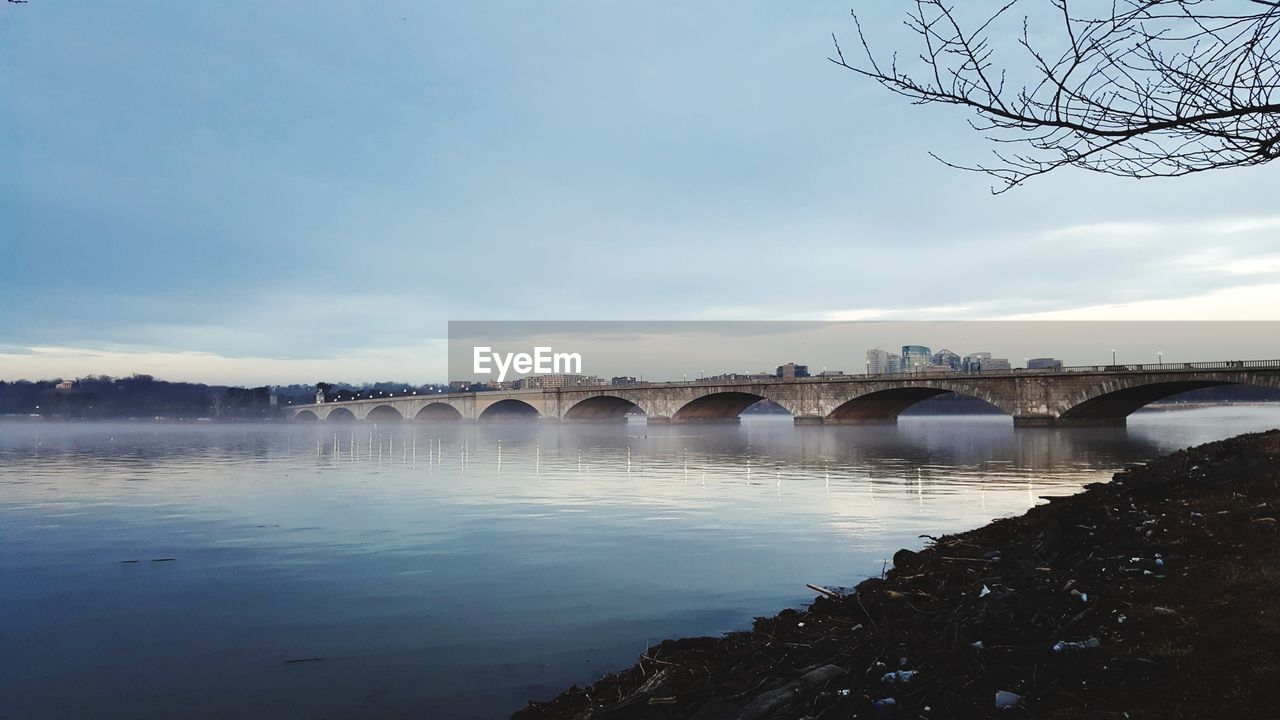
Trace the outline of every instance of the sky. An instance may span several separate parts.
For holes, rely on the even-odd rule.
[[[847,49],[854,41],[849,0],[798,4],[562,2],[101,2],[35,0],[0,6],[0,371],[0,380],[143,372],[170,379],[246,384],[393,379],[420,382],[445,380],[448,320],[825,320],[896,319],[1280,320],[1280,208],[1273,199],[1280,166],[1218,171],[1180,179],[1134,181],[1065,169],[997,197],[984,177],[943,167],[928,152],[963,161],[985,159],[990,149],[954,108],[913,106],[828,61],[834,32]],[[900,2],[855,3],[873,42],[904,46]]]

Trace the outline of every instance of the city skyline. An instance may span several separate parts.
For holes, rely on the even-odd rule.
[[[581,373],[600,377],[631,376],[675,381],[725,373],[753,374],[774,372],[779,365],[790,362],[805,364],[814,375],[829,369],[858,375],[865,372],[868,348],[887,347],[898,353],[906,345],[926,352],[931,364],[933,352],[948,348],[960,357],[986,352],[1019,367],[1036,358],[1054,358],[1069,366],[1179,362],[1280,358],[1280,324],[1241,322],[1075,322],[1017,321],[927,322],[923,321],[765,322],[634,321],[630,322],[524,322],[477,321],[450,323],[449,380],[496,380],[496,374],[474,373],[473,348],[480,347],[506,353],[527,352],[538,346],[582,355]]]

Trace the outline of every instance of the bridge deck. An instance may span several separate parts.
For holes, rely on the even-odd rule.
[[[910,373],[793,378],[699,380],[518,390],[394,395],[284,407],[287,418],[309,415],[317,419],[378,420],[418,417],[430,405],[429,418],[472,420],[521,412],[547,419],[591,421],[619,420],[632,411],[641,411],[653,422],[686,422],[733,419],[748,406],[764,399],[785,407],[801,424],[891,422],[907,407],[926,398],[948,392],[976,397],[1012,415],[1017,425],[1121,424],[1128,414],[1151,401],[1192,389],[1230,384],[1249,384],[1280,389],[1280,360],[1257,360],[1087,366],[966,372],[931,370]]]

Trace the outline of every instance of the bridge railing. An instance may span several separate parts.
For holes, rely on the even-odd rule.
[[[680,385],[764,385],[788,382],[836,382],[848,380],[983,377],[1031,374],[1035,375],[1077,372],[1136,372],[1253,369],[1280,369],[1280,359],[1268,360],[1246,360],[1208,361],[1177,363],[1154,363],[1065,366],[1058,368],[1019,368],[967,371],[947,370],[934,366],[927,370],[892,373],[875,373],[808,377],[791,379],[752,377],[725,379],[705,379],[666,381],[656,381],[631,385],[603,385],[598,387],[620,389]]]
[[[1180,363],[1154,363],[1064,367],[1061,371],[1092,372],[1127,371],[1147,372],[1156,371],[1245,369],[1280,368],[1280,360],[1235,360],[1233,361],[1215,361]]]

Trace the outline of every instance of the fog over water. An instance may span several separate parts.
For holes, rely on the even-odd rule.
[[[645,647],[666,637],[720,633],[748,626],[752,617],[809,601],[805,583],[848,585],[879,572],[896,548],[922,546],[920,537],[968,529],[1098,481],[1120,468],[1185,446],[1280,425],[1280,407],[1235,407],[1139,413],[1122,429],[1015,430],[1005,416],[907,417],[890,427],[793,427],[789,418],[753,417],[735,426],[484,424],[223,425],[0,423],[0,718],[504,717],[525,703],[630,664]]]

